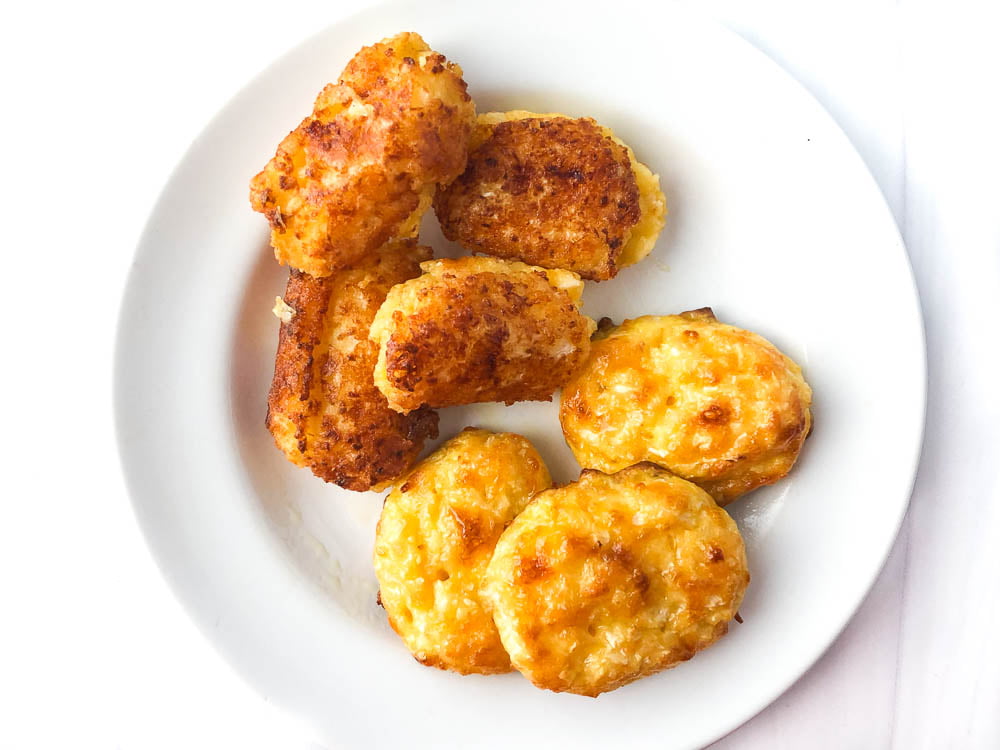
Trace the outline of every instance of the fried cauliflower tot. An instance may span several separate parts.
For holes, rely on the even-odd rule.
[[[570,269],[586,279],[603,280],[613,278],[620,268],[638,262],[651,251],[664,224],[666,208],[658,177],[636,159],[631,149],[614,136],[613,132],[588,118],[573,119],[563,115],[516,111],[484,114],[478,118],[465,171],[447,187],[438,190],[433,205],[445,236],[468,249],[545,267]]]
[[[382,247],[351,268],[321,279],[292,270],[284,299],[277,304],[275,312],[282,320],[266,422],[276,444],[294,464],[310,468],[316,476],[356,492],[381,488],[402,475],[415,460],[427,438],[437,437],[438,414],[426,409],[402,415],[390,409],[384,397],[374,385],[371,374],[377,358],[377,347],[367,338],[370,324],[391,286],[419,275],[419,263],[431,257],[431,250],[408,239]]]
[[[581,466],[612,472],[641,461],[651,461],[703,487],[721,506],[756,488],[779,480],[791,470],[811,426],[811,391],[797,365],[761,336],[717,321],[709,308],[668,316],[647,316],[631,320],[596,337],[587,363],[562,390],[560,420],[566,440]]]
[[[550,400],[552,393],[570,378],[587,357],[595,323],[580,313],[578,306],[583,284],[577,275],[564,270],[548,270],[494,258],[464,257],[431,261],[421,264],[424,275],[392,288],[376,316],[369,333],[380,349],[373,379],[393,409],[405,413],[424,406],[437,407],[491,401]]]
[[[476,111],[458,66],[432,50],[417,33],[404,33],[362,49],[346,66],[338,83],[326,86],[317,98],[312,113],[280,143],[275,156],[251,182],[250,199],[253,209],[266,215],[271,228],[271,242],[278,261],[315,276],[326,276],[355,262],[393,238],[415,237],[421,216],[430,205],[435,183],[447,183],[463,171]]]
[[[417,465],[387,497],[376,532],[374,563],[380,586],[380,598],[392,627],[420,663],[465,674],[473,673],[490,674],[510,671],[510,660],[502,646],[491,615],[479,601],[480,582],[500,534],[535,494],[551,486],[550,474],[531,443],[519,435],[468,428]]]
[[[482,594],[491,607],[500,636],[514,667],[539,688],[595,696],[684,661],[722,637],[736,614],[749,580],[743,541],[734,522],[702,489],[646,462],[611,475],[585,469],[577,482],[538,494],[500,538],[487,570]]]

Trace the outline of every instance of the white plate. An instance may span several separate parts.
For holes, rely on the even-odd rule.
[[[918,303],[901,239],[873,179],[831,118],[779,68],[737,37],[670,4],[638,10],[519,0],[490,4],[425,1],[366,11],[310,39],[262,73],[212,121],[175,171],[148,224],[124,298],[117,354],[117,420],[124,466],[139,519],[170,582],[208,637],[263,695],[311,722],[326,740],[342,746],[537,746],[685,748],[708,743],[746,720],[785,690],[826,649],[855,610],[880,569],[905,510],[918,455],[924,403],[924,351]],[[286,277],[268,252],[266,223],[247,206],[248,181],[310,106],[314,95],[361,45],[410,28],[462,65],[480,110],[519,108],[593,116],[617,132],[661,177],[671,215],[653,256],[608,283],[586,285],[586,312],[615,319],[712,305],[720,319],[763,333],[801,363],[815,391],[815,429],[791,478],[731,506],[747,540],[753,578],[738,625],[719,644],[672,670],[593,700],[538,691],[519,676],[463,677],[422,667],[410,658],[376,606],[370,551],[380,497],[344,492],[285,462],[262,425],[278,327],[269,310]],[[560,480],[573,478],[578,468],[562,442],[554,404],[472,406],[442,412],[443,437],[469,424],[522,432],[534,440]],[[423,238],[441,252],[450,252],[430,218]]]

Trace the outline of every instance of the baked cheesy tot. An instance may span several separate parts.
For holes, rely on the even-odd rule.
[[[419,264],[431,257],[431,250],[410,240],[387,244],[352,267],[321,279],[292,270],[284,297],[274,309],[281,320],[274,375],[268,399],[266,423],[278,446],[293,464],[310,468],[316,476],[350,490],[380,489],[403,474],[417,458],[426,439],[437,437],[438,414],[425,408],[403,415],[391,409],[370,375],[377,359],[377,347],[368,338],[369,326],[390,288],[420,274]]]
[[[752,490],[780,479],[790,471],[811,428],[811,392],[798,365],[759,335],[719,322],[707,308],[673,316],[643,316],[598,335],[588,360],[561,392],[560,417],[564,436],[581,466],[612,472],[641,461],[652,461],[704,488],[723,505]]]
[[[391,491],[384,505],[375,540],[374,564],[380,587],[380,599],[390,623],[417,660],[423,664],[462,673],[496,673],[510,671],[510,662],[488,610],[483,607],[479,594],[482,577],[500,534],[535,494],[551,486],[550,476],[540,456],[527,439],[512,433],[494,433],[470,427],[452,439],[419,464]]]
[[[743,541],[733,520],[702,489],[647,462],[611,475],[585,469],[577,482],[540,493],[501,536],[486,573],[484,595],[491,606],[500,637],[514,667],[539,688],[594,696],[673,666],[720,639],[736,615],[749,579]]]

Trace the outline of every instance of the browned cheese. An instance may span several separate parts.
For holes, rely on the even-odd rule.
[[[708,308],[671,316],[644,316],[603,332],[596,337],[588,361],[563,389],[559,414],[564,435],[581,466],[612,472],[641,461],[652,461],[703,487],[723,506],[753,489],[779,480],[791,470],[811,426],[811,392],[797,364],[757,334],[719,322]]]
[[[536,493],[551,486],[550,476],[540,456],[528,440],[519,435],[468,428],[418,464],[387,497],[377,529],[373,562],[380,586],[380,597],[390,624],[420,663],[461,673],[494,673],[510,671],[510,663],[490,614],[480,601],[479,588],[499,536]]]
[[[723,636],[736,613],[749,581],[744,545],[734,521],[702,489],[647,462],[610,475],[586,469],[577,482],[540,493],[501,536],[486,574],[483,596],[490,603],[501,640],[515,668],[539,688],[595,696],[685,661]]]

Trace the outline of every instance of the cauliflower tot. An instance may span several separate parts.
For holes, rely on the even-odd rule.
[[[666,205],[657,178],[612,131],[589,118],[571,118],[564,115],[514,111],[480,115],[474,131],[466,170],[454,182],[438,191],[433,205],[445,236],[468,249],[545,267],[570,269],[586,279],[603,280],[613,278],[620,268],[638,262],[651,251],[664,224]]]
[[[450,181],[463,171],[476,111],[459,67],[431,49],[417,33],[404,33],[362,49],[346,66],[338,83],[326,86],[316,99],[312,113],[281,142],[274,157],[251,182],[250,199],[253,209],[265,215],[271,227],[271,242],[278,261],[315,276],[325,276],[351,264],[392,239],[416,237],[420,218],[430,205],[435,185]]]
[[[466,257],[421,263],[424,275],[392,288],[376,316],[369,333],[380,349],[373,379],[393,409],[404,413],[423,407],[439,407],[489,401],[549,400],[555,390],[568,380],[587,357],[595,323],[580,312],[578,306],[583,285],[578,276],[565,270],[549,270],[494,258]]]
[[[355,492],[381,488],[402,475],[416,459],[426,439],[437,437],[438,415],[426,409],[402,415],[391,409],[370,375],[377,359],[377,347],[367,338],[370,324],[391,286],[419,275],[419,263],[431,257],[431,250],[410,240],[385,245],[352,267],[321,279],[292,270],[284,298],[275,306],[275,313],[282,320],[266,422],[276,444],[293,464],[310,468],[316,476]]]

